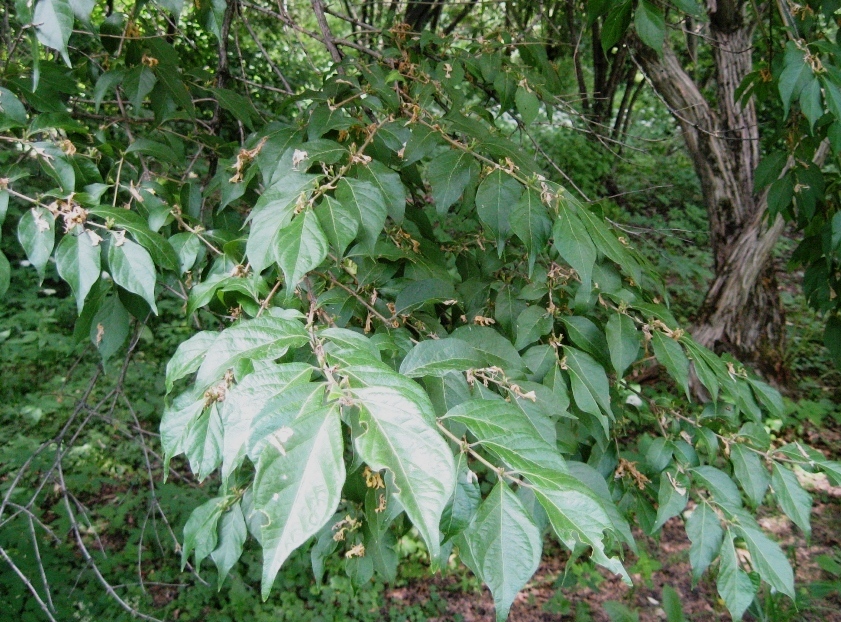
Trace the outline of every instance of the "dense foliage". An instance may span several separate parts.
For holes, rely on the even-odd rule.
[[[160,427],[165,463],[184,453],[197,479],[218,482],[218,495],[193,511],[184,529],[182,562],[213,560],[222,585],[251,535],[262,547],[262,596],[267,598],[280,568],[297,549],[308,547],[317,581],[337,558],[357,586],[377,575],[395,578],[397,538],[414,528],[426,547],[433,570],[455,555],[492,590],[499,620],[538,567],[547,529],[576,556],[585,555],[629,581],[621,551],[636,548],[627,517],[651,534],[672,517],[685,516],[694,580],[714,566],[719,593],[735,619],[741,617],[762,583],[794,598],[793,572],[780,547],[758,526],[755,508],[771,500],[808,535],[811,501],[792,470],[795,465],[841,482],[841,466],[799,442],[773,446],[762,416],[783,416],[780,394],[737,362],[697,344],[672,317],[660,276],[601,213],[564,189],[538,161],[528,128],[540,117],[556,114],[561,78],[540,44],[501,33],[473,40],[391,28],[362,45],[332,34],[321,1],[278,13],[268,6],[208,1],[187,9],[175,1],[116,7],[64,0],[16,3],[17,36],[10,37],[0,94],[0,210],[41,280],[54,271],[71,288],[77,307],[76,336],[97,348],[107,374],[120,374],[117,355],[139,327],[177,300],[197,331],[181,342],[166,368],[167,402]],[[325,73],[316,83],[291,83],[256,35],[250,43],[267,64],[230,52],[243,75],[234,81],[228,43],[253,30],[246,9],[264,29],[282,22],[288,34],[283,50],[296,53],[295,33],[317,40],[305,57]],[[630,371],[655,359],[675,381],[675,399],[655,398],[629,379]],[[636,32],[650,46],[663,45],[663,10],[644,0],[636,10]],[[602,18],[608,50],[631,22],[631,1]],[[695,408],[681,405],[695,379],[711,398]],[[630,428],[650,431],[634,446],[622,442]],[[9,285],[9,262],[0,254],[0,290]],[[799,175],[795,166],[776,185]]]

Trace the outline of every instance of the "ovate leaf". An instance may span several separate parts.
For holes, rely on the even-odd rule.
[[[736,529],[738,534],[742,537],[751,555],[751,564],[765,582],[778,591],[788,595],[791,599],[795,599],[794,584],[794,576],[790,563],[778,544],[769,539],[766,535],[757,529],[740,524]]]
[[[591,414],[600,420],[607,433],[608,420],[604,415],[613,418],[610,402],[609,386],[606,374],[603,367],[594,359],[590,355],[570,347],[564,347],[564,359],[570,376],[575,403],[582,410]]]
[[[686,531],[691,543],[689,555],[693,574],[693,581],[697,582],[710,565],[721,547],[723,532],[719,517],[708,503],[699,503],[686,521]]]
[[[503,171],[498,169],[491,172],[481,183],[478,188],[475,199],[477,214],[481,222],[496,237],[499,254],[503,252],[505,242],[510,231],[509,216],[513,207],[523,192],[523,187],[514,179]]]
[[[633,320],[627,315],[620,313],[611,314],[605,328],[606,336],[609,349],[611,362],[618,376],[622,377],[629,366],[636,361],[640,347],[640,337]]]
[[[497,622],[506,621],[511,606],[517,594],[534,574],[539,564],[542,551],[542,541],[540,532],[518,498],[504,482],[500,481],[482,504],[472,524],[458,540],[459,547],[467,550],[461,556],[470,569],[488,586],[493,596]]]
[[[377,239],[383,228],[388,214],[385,198],[380,190],[370,182],[349,178],[343,178],[339,181],[336,193],[336,199],[353,214],[360,227],[360,238],[370,252],[372,251]]]
[[[218,541],[217,524],[223,510],[225,499],[221,497],[217,497],[196,508],[191,514],[184,528],[184,544],[182,550],[182,570],[186,565],[191,553],[195,550],[196,568],[215,549]]]
[[[398,224],[402,223],[406,206],[407,194],[399,174],[378,161],[374,160],[367,165],[359,169],[358,175],[360,179],[369,182],[379,189],[386,202],[388,214],[393,221]]]
[[[467,152],[456,150],[449,150],[431,161],[427,167],[427,171],[432,189],[432,193],[437,212],[443,215],[459,199],[467,186],[474,172],[473,155]]]
[[[531,277],[538,252],[543,251],[551,232],[552,224],[538,192],[532,189],[527,189],[521,196],[510,215],[510,226],[512,231],[524,244],[528,253],[529,270],[527,274]]]
[[[452,538],[467,529],[476,514],[481,502],[481,492],[477,475],[468,468],[466,452],[461,452],[457,455],[456,470],[456,485],[452,498],[445,508],[442,516],[441,529],[446,539]]]
[[[550,482],[567,473],[566,464],[557,449],[544,440],[539,431],[525,413],[515,406],[501,399],[471,399],[453,407],[444,418],[463,424],[485,449],[493,453],[511,469],[526,476],[533,482]]]
[[[308,335],[300,321],[279,317],[265,315],[258,318],[242,321],[223,331],[206,356],[198,372],[196,386],[206,387],[221,377],[224,372],[238,361],[247,358],[253,360],[272,360],[280,357],[291,347],[295,347],[305,344],[308,340]]]
[[[63,237],[56,250],[55,258],[58,273],[71,287],[76,298],[78,314],[82,312],[85,299],[94,283],[99,279],[101,271],[100,260],[100,246],[92,244],[91,237],[82,231],[79,235],[68,233]]]
[[[154,264],[150,255],[142,246],[123,237],[119,238],[115,237],[109,244],[108,253],[109,270],[115,283],[130,292],[140,295],[149,305],[157,316],[157,308],[155,302],[155,292],[156,274]]]
[[[730,456],[736,477],[753,505],[757,506],[761,503],[770,482],[770,478],[767,470],[756,453],[742,444],[732,444]]]
[[[788,469],[775,462],[771,480],[771,484],[776,500],[785,513],[804,533],[808,538],[811,534],[810,518],[812,501],[811,497],[800,485],[795,474]]]
[[[217,546],[211,553],[211,557],[218,569],[218,590],[222,585],[229,572],[241,556],[247,535],[247,529],[240,503],[236,503],[222,516],[218,528],[218,541]]]
[[[342,434],[338,409],[334,407],[324,407],[304,414],[289,425],[286,443],[267,444],[258,462],[254,485],[254,508],[268,519],[261,528],[261,542],[263,551],[262,598],[266,600],[279,569],[291,553],[319,531],[333,515],[339,503],[345,478]]]
[[[721,563],[719,569],[717,583],[717,589],[734,620],[740,620],[747,608],[752,602],[757,591],[757,587],[746,572],[740,568],[731,533],[728,531],[721,549]]]
[[[328,241],[313,210],[307,209],[292,220],[291,224],[281,229],[276,238],[275,257],[284,274],[286,287],[290,290],[294,289],[305,275],[319,265],[326,257],[328,249]]]
[[[455,488],[455,467],[451,451],[445,441],[426,419],[411,398],[399,389],[373,387],[353,390],[359,404],[359,422],[363,432],[355,438],[355,447],[364,461],[375,471],[387,469],[393,474],[396,490],[395,495],[424,540],[433,560],[439,557],[440,533],[439,529],[442,513]]]
[[[689,361],[682,349],[680,345],[676,340],[666,336],[659,331],[655,331],[652,336],[652,344],[656,358],[666,369],[673,378],[684,391],[689,399]]]
[[[642,0],[637,7],[635,14],[635,24],[637,33],[642,41],[647,45],[655,50],[659,54],[661,54],[665,36],[665,22],[663,10],[654,3],[648,0]]]
[[[442,376],[452,371],[460,371],[483,366],[483,361],[478,352],[469,343],[453,337],[444,339],[431,339],[419,342],[405,357],[400,368],[400,373],[409,377],[436,376]]]
[[[535,495],[547,514],[556,536],[568,549],[573,550],[580,542],[592,548],[592,558],[596,563],[621,576],[626,583],[631,584],[629,576],[617,557],[608,558],[605,552],[604,532],[613,530],[612,522],[596,496],[582,483],[569,476],[565,476],[553,484],[541,483],[534,488]]]
[[[67,46],[74,24],[74,16],[72,6],[68,0],[39,0],[35,6],[32,21],[36,26],[37,39],[44,45],[59,51],[66,64],[71,67]]]
[[[19,240],[26,253],[28,259],[36,269],[41,281],[43,281],[46,267],[55,243],[55,220],[53,216],[47,209],[40,207],[35,207],[26,212],[19,220],[17,232]]]
[[[167,364],[165,377],[167,392],[171,391],[176,381],[197,370],[200,366],[207,352],[218,337],[218,333],[211,331],[203,331],[194,335],[188,340],[181,343],[172,357]]]
[[[351,211],[346,208],[338,201],[330,197],[325,197],[323,202],[315,209],[315,213],[330,245],[334,248],[338,257],[341,258],[348,246],[356,237],[359,227],[359,223]]]
[[[578,274],[583,287],[590,289],[593,267],[597,257],[597,251],[585,227],[575,212],[567,205],[561,205],[558,217],[554,224],[552,233],[554,244],[562,259],[568,263]]]

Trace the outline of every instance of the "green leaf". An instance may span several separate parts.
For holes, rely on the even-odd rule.
[[[10,283],[11,268],[8,260],[4,254],[0,251],[0,299],[4,296],[9,289]]]
[[[663,437],[656,437],[650,444],[646,452],[646,462],[654,471],[658,473],[664,470],[672,460],[675,446],[672,442]]]
[[[184,544],[182,550],[182,561],[181,566],[182,572],[188,561],[191,553],[195,550],[196,568],[200,566],[202,560],[212,553],[216,547],[218,539],[217,524],[224,508],[225,497],[218,497],[208,501],[197,508],[192,512],[184,528]]]
[[[196,371],[202,363],[206,354],[213,344],[218,336],[218,332],[208,331],[203,331],[194,335],[189,339],[180,344],[166,366],[165,380],[167,392],[171,391],[176,381]]]
[[[156,160],[176,165],[181,163],[178,154],[168,145],[150,139],[142,138],[137,138],[129,144],[125,151],[125,154],[135,153],[150,156]]]
[[[267,599],[276,576],[282,565],[291,553],[319,531],[333,515],[340,501],[345,478],[342,435],[339,413],[335,406],[320,408],[304,414],[294,421],[264,449],[257,465],[254,486],[254,508],[268,519],[261,528],[261,542],[263,550],[262,599]]]
[[[611,622],[639,622],[639,614],[626,605],[617,601],[608,600],[604,602],[602,606],[610,621]]]
[[[256,273],[260,273],[272,263],[278,232],[290,222],[298,204],[303,205],[314,187],[317,176],[291,172],[274,182],[272,186],[260,197],[249,215],[250,229],[246,247],[246,255]]]
[[[689,382],[689,361],[684,352],[679,342],[665,335],[659,331],[654,331],[652,335],[652,344],[656,358],[666,369],[679,386],[683,388],[688,399],[690,399]]]
[[[516,322],[516,328],[517,338],[514,345],[517,350],[521,350],[540,339],[544,335],[548,334],[552,331],[553,325],[553,318],[544,307],[536,305],[532,305],[523,310],[519,315]]]
[[[528,253],[529,268],[528,275],[530,279],[538,253],[544,250],[551,232],[552,224],[538,192],[532,189],[527,189],[521,196],[519,200],[515,205],[510,215],[510,224],[511,230],[524,244]]]
[[[400,374],[410,377],[435,376],[441,377],[451,371],[464,371],[471,368],[477,368],[483,366],[483,360],[471,345],[460,339],[451,337],[444,339],[431,339],[419,342],[406,356],[400,366]]]
[[[726,508],[738,508],[742,506],[741,494],[735,484],[727,474],[714,467],[705,465],[692,469],[693,476],[698,478],[703,485],[713,494],[713,497],[716,502]]]
[[[478,477],[468,468],[466,452],[461,452],[457,455],[455,468],[456,478],[456,485],[451,499],[443,511],[441,525],[441,529],[446,539],[452,538],[467,529],[476,514],[482,500]]]
[[[157,308],[155,302],[155,292],[156,274],[154,264],[150,255],[143,247],[123,237],[119,239],[115,236],[108,245],[108,259],[109,271],[115,283],[130,292],[140,295],[149,305],[157,316]]]
[[[359,225],[352,212],[346,208],[338,201],[330,197],[325,197],[323,202],[314,210],[323,231],[328,241],[336,252],[340,259],[349,245],[357,236]]]
[[[336,197],[340,203],[350,211],[359,223],[361,240],[369,251],[373,251],[374,246],[384,226],[388,213],[385,198],[380,190],[373,183],[349,178],[342,178],[337,185]]]
[[[815,124],[824,113],[821,97],[822,94],[820,81],[813,74],[800,93],[799,101],[801,110],[808,121],[810,130],[813,129]]]
[[[449,150],[430,162],[427,167],[427,172],[432,189],[432,195],[438,214],[445,214],[452,205],[459,199],[475,173],[475,167],[472,154],[459,150]]]
[[[605,552],[604,532],[613,530],[612,522],[597,496],[582,483],[569,476],[564,476],[557,481],[550,483],[541,482],[534,488],[534,493],[547,514],[551,525],[558,539],[572,552],[581,543],[592,548],[592,558],[594,562],[621,576],[626,583],[630,585],[631,581],[620,560],[615,557],[608,558]]]
[[[190,118],[195,118],[196,112],[190,92],[180,77],[177,65],[164,63],[160,63],[156,68],[155,72],[165,89],[171,96],[174,102],[188,114]]]
[[[439,133],[432,129],[419,124],[414,124],[411,129],[411,135],[405,146],[403,157],[404,166],[407,166],[424,158],[429,155],[441,141]]]
[[[290,389],[310,382],[313,370],[312,366],[302,363],[286,363],[279,365],[273,365],[250,374],[234,387],[228,391],[221,408],[221,416],[224,428],[222,454],[222,479],[227,482],[234,470],[242,464],[245,456],[246,444],[251,434],[260,430],[251,430],[254,422],[277,414],[278,410],[292,402]]]
[[[28,259],[35,268],[40,278],[39,283],[44,279],[46,266],[52,253],[55,242],[55,220],[53,216],[46,208],[36,207],[25,212],[18,222],[17,235],[20,243],[26,253]]]
[[[727,535],[721,548],[721,561],[718,574],[717,589],[734,620],[740,620],[748,606],[752,603],[757,590],[756,586],[746,572],[740,568],[731,533],[728,529]]]
[[[144,99],[153,89],[157,81],[155,74],[145,65],[138,65],[127,71],[122,83],[122,87],[128,97],[130,102],[137,113],[141,107]]]
[[[589,290],[592,278],[593,267],[597,258],[596,249],[584,225],[570,205],[561,205],[558,218],[555,222],[552,233],[555,247],[563,260],[567,262],[578,274],[584,289]]]
[[[544,440],[533,423],[523,411],[501,399],[472,399],[455,406],[446,414],[445,418],[465,425],[482,446],[502,460],[509,468],[528,477],[532,482],[545,481],[553,481],[567,472],[565,463],[557,449]]]
[[[601,422],[606,433],[608,429],[608,420],[604,415],[613,418],[610,402],[609,386],[606,374],[603,367],[589,355],[573,348],[566,346],[564,350],[564,359],[570,376],[574,401],[580,409],[593,415]]]
[[[603,50],[606,53],[623,38],[631,22],[633,4],[631,0],[622,0],[615,4],[605,18],[602,29],[601,40]]]
[[[407,198],[406,190],[398,173],[378,161],[374,160],[366,166],[360,168],[358,172],[359,178],[370,183],[379,189],[386,202],[389,217],[397,224],[401,224],[404,216]]]
[[[520,86],[517,90],[515,96],[515,103],[524,125],[529,126],[534,122],[538,115],[539,111],[540,101],[532,91]]]
[[[32,23],[36,25],[36,33],[38,40],[44,45],[59,51],[67,66],[71,66],[67,45],[73,29],[74,21],[74,16],[71,4],[68,0],[38,0],[33,13]]]
[[[167,239],[161,235],[152,231],[145,220],[139,215],[134,212],[122,208],[99,207],[89,210],[90,214],[98,216],[111,222],[116,226],[129,232],[136,242],[148,250],[154,261],[157,265],[164,269],[176,271],[179,267],[179,258],[174,249]]]
[[[485,326],[467,325],[456,329],[451,336],[467,342],[484,358],[484,366],[498,366],[510,377],[521,377],[525,372],[524,362],[517,350],[510,341],[493,328]]]
[[[280,230],[276,238],[275,256],[277,262],[284,274],[286,288],[291,291],[296,287],[307,273],[320,265],[327,256],[328,242],[315,214],[312,210],[306,209],[303,213],[294,218],[290,224]]]
[[[585,351],[595,358],[606,362],[607,358],[606,355],[609,350],[605,335],[590,319],[582,316],[568,316],[561,318],[572,344]]]
[[[490,230],[496,238],[499,254],[503,253],[505,242],[510,232],[509,214],[523,192],[523,186],[509,175],[500,169],[495,169],[479,185],[475,199],[477,214],[482,224]]]
[[[642,0],[637,7],[635,13],[635,25],[637,33],[642,41],[647,45],[655,50],[658,54],[662,54],[662,50],[665,36],[665,20],[663,11],[659,6],[648,0]]]
[[[0,86],[0,130],[5,130],[17,127],[24,127],[27,123],[27,116],[26,111],[23,105],[20,101],[12,92]],[[8,194],[5,189],[3,192]]]
[[[77,303],[77,312],[81,314],[85,299],[93,285],[100,277],[101,272],[100,257],[100,246],[93,244],[89,235],[83,231],[79,234],[69,233],[63,237],[56,250],[55,258],[58,274],[72,287]]]
[[[625,314],[616,313],[611,315],[605,327],[605,331],[610,354],[610,360],[619,378],[623,377],[628,367],[637,360],[640,347],[640,337],[633,320]]]
[[[754,506],[761,504],[767,490],[770,480],[767,470],[760,460],[758,454],[739,443],[731,445],[730,458],[734,468],[735,475],[748,497]]]
[[[662,592],[662,605],[663,609],[666,614],[666,622],[686,622],[680,597],[677,591],[670,586],[664,584]]]
[[[811,535],[810,517],[812,501],[811,496],[801,487],[795,474],[790,470],[775,462],[771,479],[771,484],[776,500],[787,516],[803,531],[808,539]]]
[[[207,89],[214,94],[220,106],[232,114],[238,120],[250,129],[255,129],[255,122],[259,122],[260,116],[249,99],[244,96],[227,89],[219,88]]]
[[[291,347],[298,347],[308,343],[309,337],[301,321],[268,315],[242,321],[222,331],[211,350],[207,354],[199,369],[195,385],[204,389],[223,376],[225,371],[241,360],[248,359],[256,361],[273,360],[279,358]]]
[[[205,480],[219,465],[221,461],[222,445],[222,423],[217,404],[214,403],[188,425],[183,441],[183,450],[189,461],[191,469],[196,475],[199,482]]]
[[[441,515],[455,489],[455,467],[452,454],[447,444],[424,416],[421,410],[409,394],[402,390],[383,387],[371,387],[352,390],[359,406],[359,423],[364,431],[354,439],[355,447],[364,461],[375,471],[387,469],[393,474],[396,490],[394,494],[427,545],[432,560],[439,558]]]
[[[452,283],[442,279],[432,278],[412,282],[405,286],[397,295],[395,302],[395,314],[400,315],[405,314],[426,304],[440,303],[449,300],[455,299],[456,293]]]
[[[720,550],[724,531],[721,526],[720,520],[714,509],[707,503],[699,503],[692,512],[686,521],[686,532],[691,542],[689,556],[693,574],[693,581],[697,582],[710,565]]]
[[[769,539],[766,535],[757,529],[743,525],[738,525],[734,528],[743,539],[751,556],[751,564],[765,582],[778,591],[788,595],[793,601],[795,597],[793,572],[788,560],[778,544]]]
[[[542,541],[540,532],[517,497],[504,482],[499,481],[482,504],[472,524],[458,540],[459,547],[466,549],[468,553],[462,557],[469,567],[489,588],[493,596],[497,622],[503,622],[507,619],[510,608],[518,593],[527,583],[538,568],[542,552]]]
[[[656,521],[651,531],[653,533],[660,529],[665,523],[669,519],[680,514],[686,507],[688,500],[688,482],[684,476],[671,470],[661,473],[658,497],[658,508]]]
[[[229,572],[239,559],[242,553],[244,544],[247,537],[247,529],[240,503],[235,503],[226,513],[222,515],[218,530],[218,545],[211,553],[211,557],[217,567],[218,573],[217,589],[221,588]]]
[[[784,60],[784,68],[779,78],[779,90],[784,110],[784,116],[787,116],[790,105],[794,98],[798,97],[809,79],[813,76],[812,70],[806,59],[806,54],[795,46],[793,42],[788,42]]]
[[[91,340],[97,348],[103,360],[108,360],[123,344],[129,335],[130,323],[129,315],[117,296],[113,295],[107,298],[98,310],[91,321],[90,334]]]
[[[768,411],[771,416],[781,418],[783,417],[785,408],[780,392],[769,385],[761,381],[749,377],[748,381],[752,388],[754,394],[758,400]]]

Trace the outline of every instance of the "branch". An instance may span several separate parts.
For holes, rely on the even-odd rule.
[[[337,47],[326,20],[324,5],[322,0],[311,0],[316,19],[323,38],[323,42],[330,54],[335,64],[341,64],[342,56]]]

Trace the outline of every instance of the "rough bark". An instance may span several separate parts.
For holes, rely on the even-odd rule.
[[[753,195],[754,172],[759,159],[759,140],[755,106],[752,101],[740,106],[733,96],[741,81],[752,69],[752,47],[753,25],[744,21],[743,2],[736,0],[719,0],[708,3],[710,15],[709,34],[716,68],[717,100],[715,108],[705,99],[698,86],[686,72],[673,51],[666,47],[661,57],[640,45],[636,46],[637,59],[656,91],[666,103],[681,126],[688,151],[701,184],[710,224],[710,239],[714,260],[714,277],[697,316],[693,334],[700,343],[718,352],[727,351],[772,377],[783,379],[782,351],[784,346],[785,323],[771,252],[783,229],[782,221],[767,223],[764,215],[766,206],[765,197]]]

